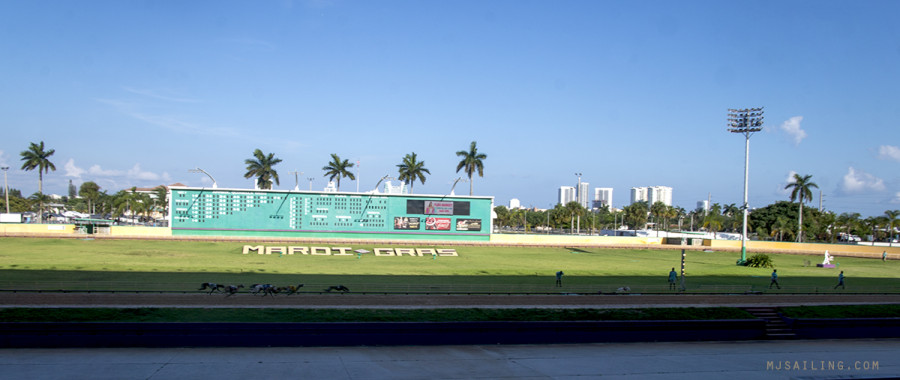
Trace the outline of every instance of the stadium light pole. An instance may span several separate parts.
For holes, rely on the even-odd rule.
[[[294,191],[299,191],[299,179],[298,175],[303,174],[303,172],[295,171],[291,171],[293,172],[289,172],[289,174],[294,174],[295,176],[295,186]]]
[[[763,122],[764,118],[763,113],[763,107],[757,108],[733,109],[728,109],[728,131],[732,133],[737,133],[745,135],[745,152],[744,185],[743,202],[742,206],[743,212],[742,242],[741,257],[737,264],[742,266],[746,261],[746,244],[747,240],[748,202],[749,162],[749,139],[752,134],[762,130]]]
[[[187,170],[191,173],[201,173],[207,175],[213,183],[212,188],[217,188],[217,183],[213,177],[208,173],[202,169],[198,167],[198,168]]]
[[[580,185],[581,187],[581,181],[582,173],[578,172],[579,173],[575,173],[575,174],[578,178],[576,190],[575,194],[576,196],[576,200],[574,200],[580,204],[581,204],[581,196],[580,191],[581,193]]]
[[[1,168],[4,172],[4,184],[5,192],[4,190],[5,195],[6,213],[8,214],[10,213],[9,202],[9,190],[8,186],[7,175],[9,168],[8,166],[5,166]]]

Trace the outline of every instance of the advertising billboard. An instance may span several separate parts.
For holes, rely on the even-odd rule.
[[[453,211],[454,207],[454,202],[450,201],[425,201],[425,215],[454,215]]]
[[[420,223],[420,218],[416,217],[394,217],[394,230],[418,230]]]
[[[425,228],[427,230],[450,230],[451,224],[451,218],[447,218],[427,217],[426,219]]]
[[[456,231],[481,231],[481,224],[482,224],[480,219],[457,219],[456,224]]]

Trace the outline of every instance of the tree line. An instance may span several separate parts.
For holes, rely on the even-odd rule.
[[[156,211],[166,214],[166,189],[163,185],[153,189],[156,198],[137,191],[135,187],[112,194],[100,190],[100,186],[91,181],[82,183],[80,188],[76,193],[70,180],[69,196],[63,199],[67,209],[94,214],[106,214],[117,217],[130,212],[133,217],[143,214],[149,217],[150,213]],[[37,211],[39,223],[43,221],[43,215],[52,200],[43,191],[43,175],[56,170],[55,164],[49,159],[55,154],[55,149],[48,149],[42,140],[40,143],[30,143],[28,149],[19,153],[23,162],[21,169],[27,171],[38,170],[39,187],[37,192],[25,199],[19,190],[9,189],[9,212],[20,212]],[[252,153],[252,157],[245,160],[246,169],[245,178],[254,178],[255,185],[261,189],[272,189],[273,183],[280,186],[280,178],[275,166],[283,161],[272,153],[265,154],[261,149],[255,149]],[[456,169],[457,174],[462,170],[468,176],[469,194],[473,194],[473,175],[483,176],[484,162],[488,156],[478,150],[476,141],[472,141],[467,150],[460,150],[455,153],[460,159]],[[414,151],[403,157],[400,164],[396,165],[398,172],[397,179],[406,184],[411,194],[415,181],[425,184],[430,171],[418,157]],[[322,169],[325,177],[334,182],[339,192],[341,178],[356,179],[350,170],[354,164],[332,152],[330,161]],[[0,206],[5,210],[5,196],[0,201]]]

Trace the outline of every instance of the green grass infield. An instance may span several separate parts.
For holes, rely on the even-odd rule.
[[[360,255],[242,254],[244,243],[228,242],[86,239],[0,238],[0,290],[45,291],[155,291],[196,292],[201,283],[238,284],[268,283],[278,286],[305,284],[303,292],[320,292],[329,286],[343,284],[354,292],[419,293],[581,293],[613,292],[620,287],[629,287],[632,293],[670,293],[666,277],[672,268],[680,272],[681,250],[646,250],[642,249],[458,246],[393,243],[374,244],[266,243],[255,242],[246,245],[346,248],[373,251],[377,248],[404,248],[455,249],[459,256],[377,256],[371,252]],[[782,292],[815,293],[900,293],[900,281],[897,277],[900,261],[842,257],[836,257],[837,268],[816,268],[821,256],[770,254],[778,271]],[[686,292],[691,293],[721,293],[768,292],[771,269],[735,266],[739,253],[707,251],[686,251]],[[846,289],[832,289],[843,269]],[[556,287],[554,274],[563,270],[562,287]]]

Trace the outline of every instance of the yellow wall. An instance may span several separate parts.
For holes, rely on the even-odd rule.
[[[0,224],[0,235],[16,236],[31,235],[57,236],[64,235],[78,235],[73,224],[5,224]],[[101,236],[126,237],[167,237],[172,236],[171,228],[164,227],[124,226],[111,226],[109,235],[105,234]]]
[[[574,245],[660,245],[663,238],[647,237],[588,236],[564,235],[528,235],[506,234],[491,234],[491,243],[499,244],[540,245],[565,245],[569,244]]]
[[[0,234],[19,235],[64,235],[73,234],[75,229],[74,225],[68,224],[8,224],[4,223],[0,225]]]
[[[110,236],[117,237],[121,236],[140,237],[169,237],[173,235],[170,227],[157,227],[135,226],[110,226]]]
[[[881,255],[881,253],[886,251],[892,258],[894,254],[900,254],[900,247],[895,246],[891,247],[864,245],[807,243],[785,242],[763,241],[747,241],[747,251],[775,252],[792,252],[819,253],[823,254],[827,249],[830,254],[840,254],[853,255],[857,254],[869,256],[874,254]],[[741,241],[727,240],[707,240],[704,240],[704,246],[715,249],[741,250]]]

